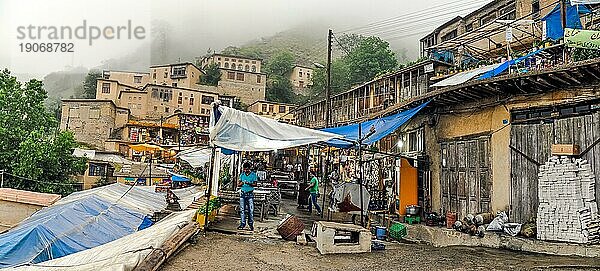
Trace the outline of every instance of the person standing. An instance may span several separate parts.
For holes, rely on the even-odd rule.
[[[243,171],[240,176],[238,183],[238,187],[240,187],[240,211],[241,221],[238,230],[244,229],[246,225],[246,214],[248,218],[247,221],[249,226],[250,232],[254,230],[253,224],[254,222],[253,214],[254,206],[254,188],[257,183],[257,175],[251,171],[251,167],[250,163],[246,162],[243,165]]]
[[[312,205],[314,204],[315,207],[317,211],[317,215],[321,215],[322,211],[320,207],[317,202],[317,197],[319,186],[319,181],[316,175],[314,167],[310,172],[311,179],[309,184],[307,188],[306,188],[310,193],[310,198],[308,206],[308,209],[309,213],[312,213]]]

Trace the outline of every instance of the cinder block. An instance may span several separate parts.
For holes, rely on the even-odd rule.
[[[314,223],[317,225],[315,239],[317,246],[317,248],[321,254],[359,253],[370,252],[371,250],[371,233],[366,229],[356,225],[336,223],[332,222],[319,221]]]

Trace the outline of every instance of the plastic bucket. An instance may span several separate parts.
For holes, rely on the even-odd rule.
[[[376,227],[376,238],[379,240],[385,240],[386,236],[387,229],[384,227],[378,227],[380,226]]]

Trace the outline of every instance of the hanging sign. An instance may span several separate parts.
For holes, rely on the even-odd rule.
[[[575,29],[565,28],[564,35],[564,42],[567,47],[600,50],[600,31],[587,30],[583,30]]]
[[[511,42],[513,41],[513,32],[512,27],[508,26],[506,29],[506,41]]]

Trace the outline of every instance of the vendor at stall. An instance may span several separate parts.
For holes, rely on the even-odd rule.
[[[240,230],[244,229],[246,225],[246,214],[248,217],[248,223],[250,231],[254,230],[253,224],[254,222],[253,216],[254,204],[254,188],[257,184],[257,175],[251,171],[251,165],[248,161],[243,164],[243,171],[240,175],[238,183],[238,187],[240,187],[240,212],[241,220],[240,224],[238,228]]]

